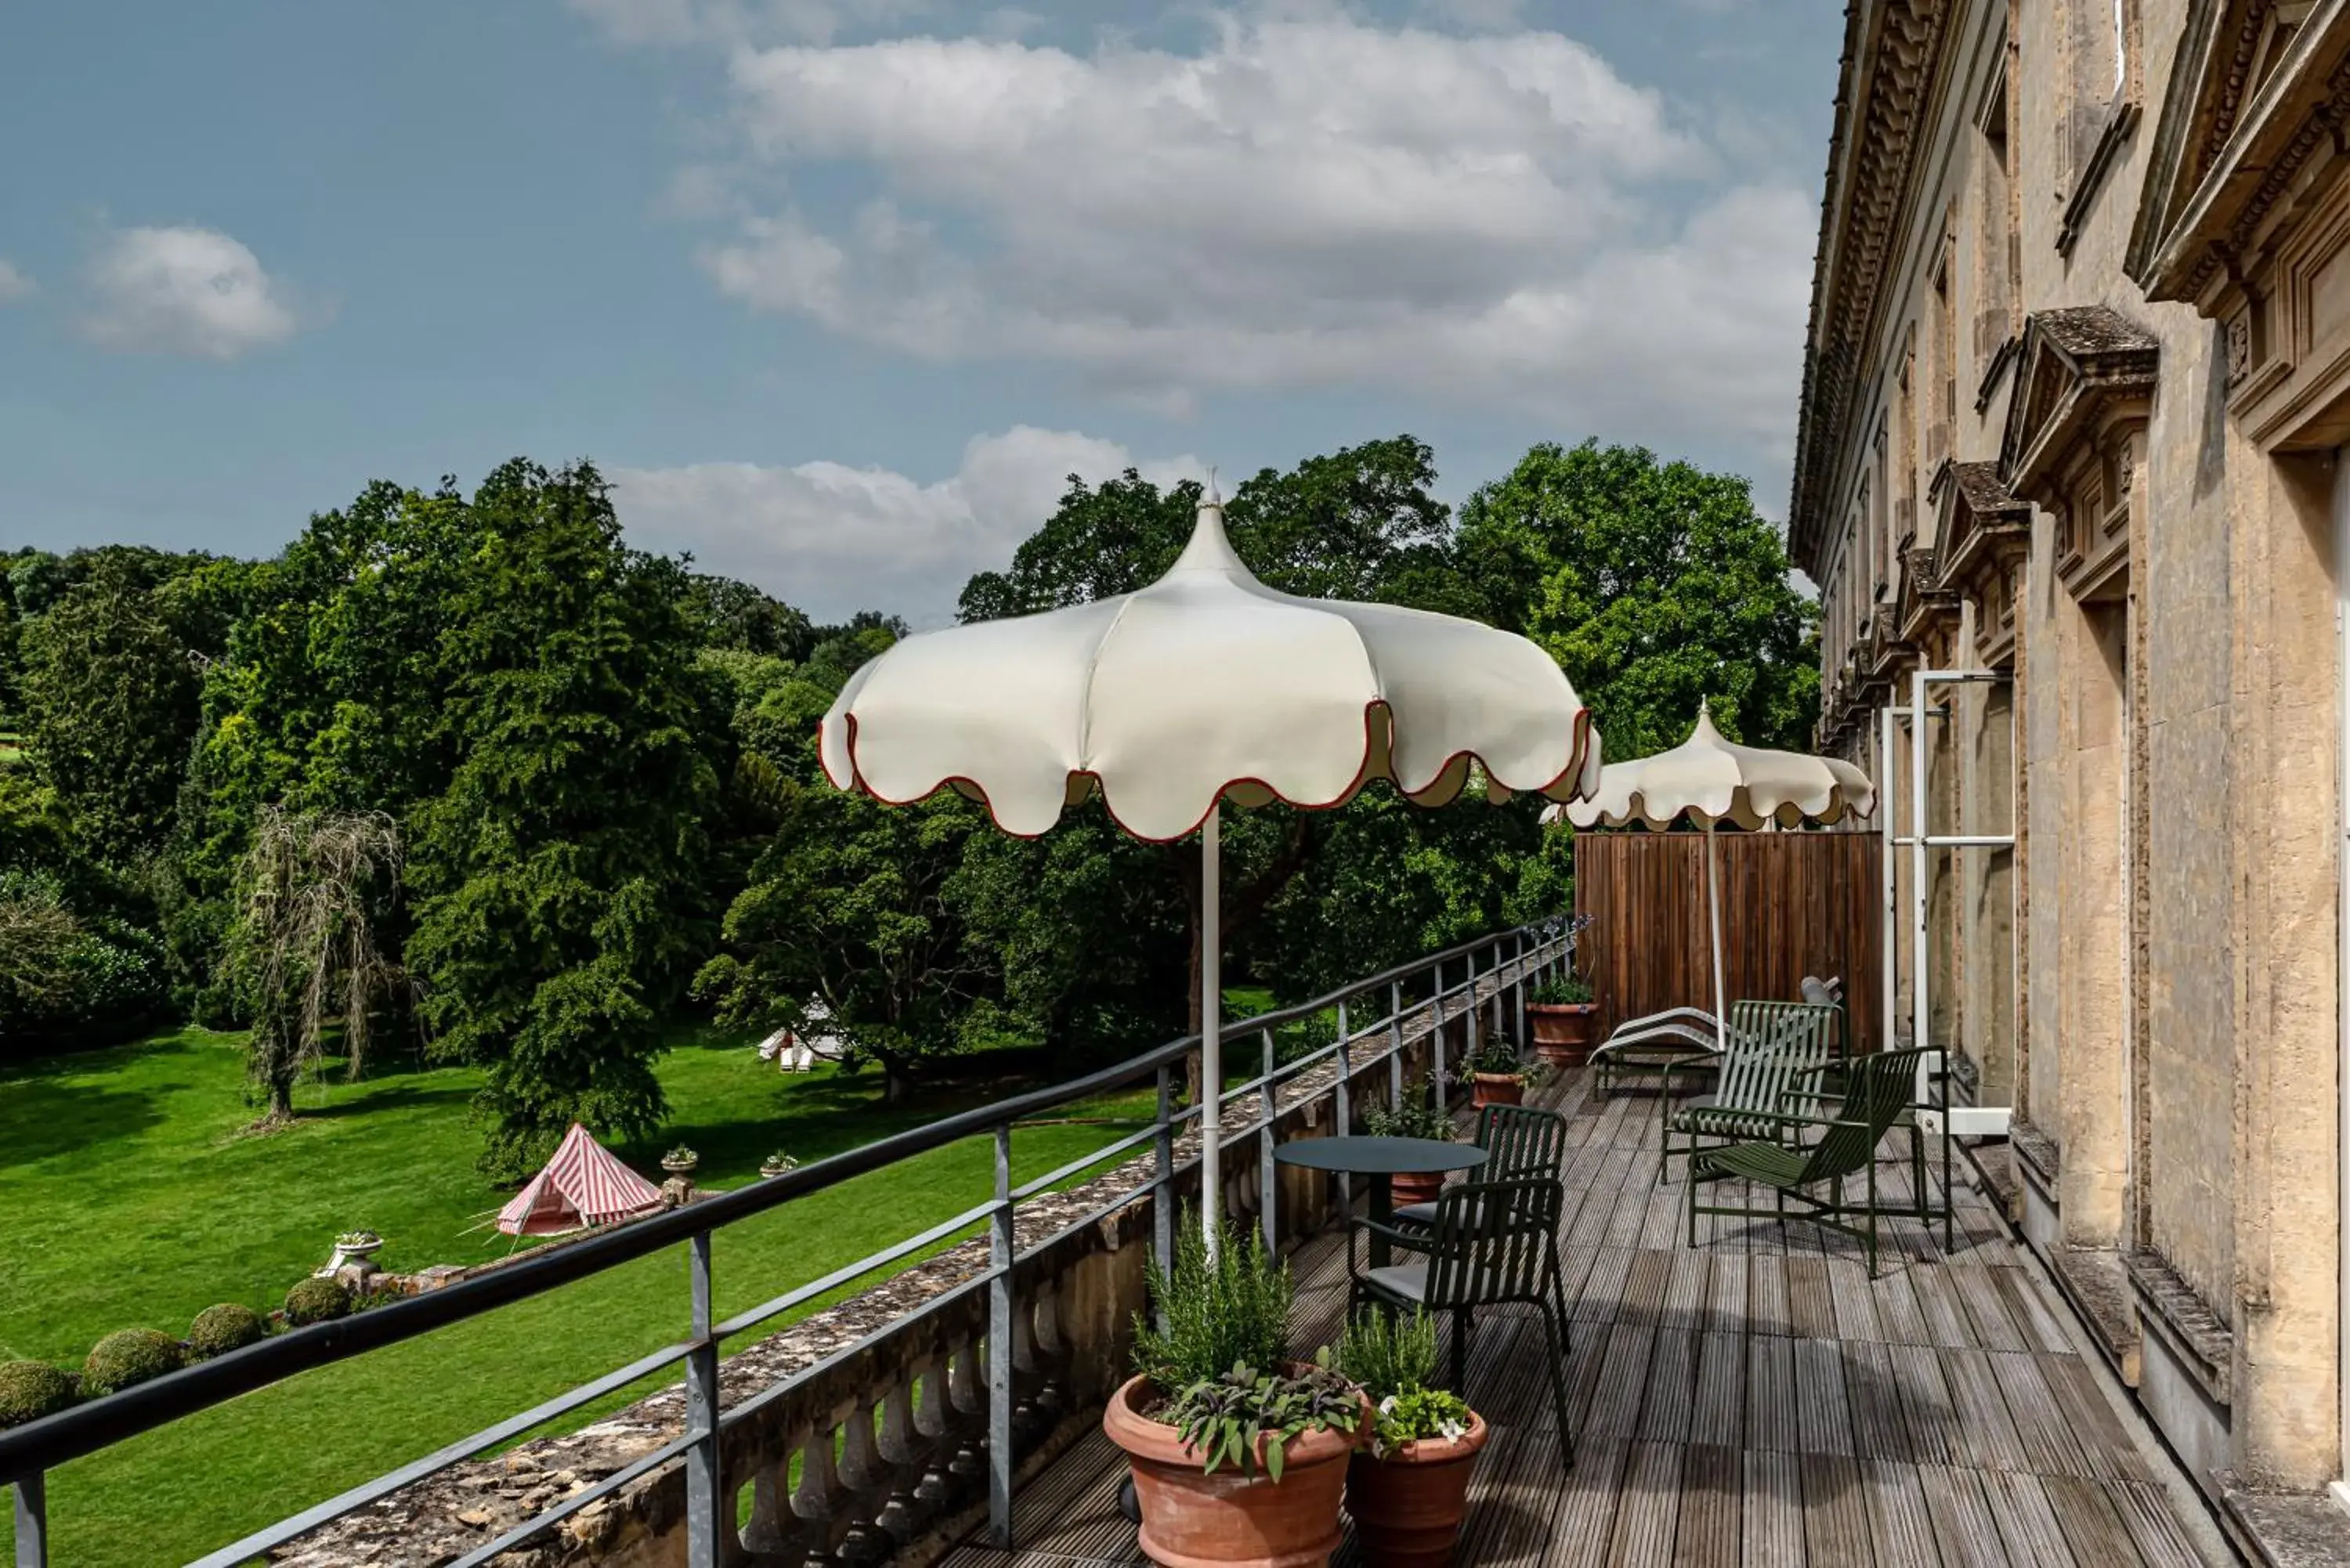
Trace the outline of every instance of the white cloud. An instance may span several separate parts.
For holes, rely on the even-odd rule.
[[[1087,57],[1009,40],[907,38],[848,47],[737,46],[732,53],[735,122],[747,157],[774,170],[840,163],[869,172],[875,192],[846,220],[795,206],[743,218],[701,258],[718,288],[753,309],[807,317],[834,332],[932,362],[1032,358],[1067,364],[1096,389],[1171,409],[1212,390],[1384,387],[1612,430],[1694,431],[1783,445],[1793,402],[1817,208],[1796,189],[1723,183],[1731,159],[1586,47],[1555,33],[1467,36],[1371,26],[1333,7],[1285,16],[1217,15],[1213,42],[1195,56],[1106,44]]]
[[[223,232],[190,226],[126,228],[109,234],[84,275],[92,304],[81,325],[92,341],[112,350],[232,359],[252,349],[286,341],[301,325],[284,285],[265,272],[250,248]]]
[[[30,297],[36,291],[34,280],[4,258],[0,258],[0,306],[13,304]]]
[[[1162,485],[1205,472],[1193,457],[1139,462],[1115,441],[1023,425],[970,441],[953,477],[927,484],[889,470],[813,462],[789,467],[735,462],[612,471],[617,508],[632,543],[660,552],[691,551],[698,568],[748,580],[823,620],[870,607],[903,614],[919,626],[945,624],[970,575],[1007,565],[1015,548],[1053,512],[1072,472],[1096,483],[1132,466]]]

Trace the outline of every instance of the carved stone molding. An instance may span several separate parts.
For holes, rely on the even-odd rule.
[[[2059,581],[2084,602],[2107,597],[2126,587],[2129,513],[2158,369],[2158,344],[2151,335],[2108,306],[2096,306],[2038,312],[2026,322],[2018,385],[2003,433],[2000,476],[2011,492],[2053,514],[2057,523],[2055,563]]]
[[[1977,655],[1991,668],[2006,668],[2012,660],[2015,647],[2017,582],[2030,546],[2031,504],[2008,489],[2000,479],[1996,462],[1956,464],[1942,497],[1939,557],[1939,584],[1976,608]]]
[[[1795,563],[1814,574],[1836,508],[1830,503],[1870,343],[1876,335],[1901,237],[1898,228],[1918,173],[1929,114],[1945,64],[1950,7],[1941,0],[1855,0],[1848,9],[1807,339],[1789,536]]]

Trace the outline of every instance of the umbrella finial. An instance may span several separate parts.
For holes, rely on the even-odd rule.
[[[1209,482],[1206,499],[1206,504],[1221,507],[1222,502],[1217,482],[1217,468],[1212,464],[1209,471]]]
[[[1197,507],[1194,533],[1170,571],[1209,570],[1253,582],[1254,578],[1231,546],[1225,532],[1222,505],[1215,483],[1215,472],[1211,467],[1208,490],[1203,493]]]

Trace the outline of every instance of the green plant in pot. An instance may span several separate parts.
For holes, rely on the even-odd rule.
[[[1488,1438],[1487,1424],[1456,1394],[1433,1386],[1438,1357],[1435,1323],[1420,1311],[1404,1318],[1374,1311],[1358,1315],[1347,1326],[1336,1350],[1336,1369],[1361,1386],[1374,1407],[1372,1443],[1351,1459],[1346,1497],[1366,1568],[1443,1568],[1452,1555],[1462,1522],[1473,1461]]]
[[[1452,1141],[1457,1132],[1450,1114],[1436,1106],[1428,1079],[1414,1078],[1393,1108],[1374,1101],[1357,1116],[1361,1132],[1372,1137],[1420,1138],[1442,1141]],[[1399,1172],[1391,1178],[1392,1201],[1399,1207],[1433,1200],[1444,1184],[1443,1172]]]
[[[1570,970],[1542,982],[1533,992],[1525,1010],[1534,1044],[1544,1061],[1556,1068],[1585,1065],[1597,1039],[1597,1007],[1589,982]]]
[[[1522,1061],[1517,1042],[1497,1033],[1487,1035],[1466,1065],[1472,1087],[1472,1105],[1480,1108],[1492,1104],[1521,1104],[1526,1089],[1544,1076],[1548,1067],[1540,1064],[1530,1065]]]
[[[1175,1568],[1226,1563],[1253,1568],[1315,1568],[1336,1548],[1347,1459],[1367,1429],[1369,1411],[1362,1393],[1332,1367],[1293,1360],[1286,1337],[1292,1286],[1286,1264],[1270,1257],[1255,1236],[1221,1227],[1213,1262],[1194,1215],[1181,1220],[1172,1269],[1149,1269],[1148,1288],[1163,1329],[1137,1315],[1134,1376],[1112,1397],[1104,1417],[1105,1432],[1128,1456],[1141,1513],[1140,1547],[1153,1561]]]

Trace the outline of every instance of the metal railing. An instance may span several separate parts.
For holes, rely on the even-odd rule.
[[[50,1534],[46,1479],[57,1467],[276,1383],[494,1312],[682,1243],[687,1248],[691,1297],[691,1335],[210,1552],[197,1568],[231,1568],[672,1366],[682,1366],[686,1415],[680,1434],[452,1561],[450,1568],[473,1568],[530,1542],[673,1459],[684,1459],[688,1560],[693,1568],[718,1568],[735,1527],[720,1448],[725,1432],[798,1386],[866,1354],[883,1336],[983,1291],[988,1294],[985,1449],[988,1540],[1011,1544],[1014,1471],[1014,1269],[1064,1239],[1138,1202],[1169,1194],[1200,1162],[1177,1157],[1180,1138],[1201,1107],[1177,1106],[1177,1075],[1199,1041],[1194,1033],[1094,1074],[959,1114],[382,1307],[288,1332],[0,1434],[0,1482],[13,1489],[16,1568],[48,1568]],[[1273,1155],[1282,1116],[1325,1094],[1333,1096],[1336,1127],[1347,1128],[1355,1082],[1386,1062],[1385,1098],[1401,1096],[1408,1043],[1430,1041],[1432,1082],[1450,1103],[1444,1029],[1466,1017],[1473,1054],[1488,1008],[1523,1043],[1527,988],[1570,959],[1579,921],[1560,918],[1461,943],[1299,1004],[1224,1025],[1226,1042],[1262,1037],[1264,1071],[1223,1093],[1226,1170],[1239,1169],[1249,1137],[1258,1143],[1260,1220],[1269,1245],[1280,1238]],[[721,1321],[712,1308],[712,1234],[725,1226],[983,1132],[994,1139],[993,1197],[916,1234]],[[983,1221],[989,1244],[986,1268],[889,1324],[721,1411],[720,1345]],[[1082,1099],[1154,1080],[1158,1096],[1151,1124],[1020,1185],[1010,1179],[1014,1124]],[[1139,1181],[1024,1249],[1015,1246],[1017,1205],[1147,1145],[1150,1158]],[[1278,1032],[1336,1011],[1333,1039],[1284,1063],[1275,1061]],[[1151,1247],[1163,1267],[1172,1257],[1175,1203],[1153,1202]],[[1333,1072],[1284,1107],[1282,1088],[1327,1064]],[[1385,1009],[1365,1021],[1354,1006],[1371,996]],[[1234,1120],[1253,1095],[1257,1115]],[[1353,1196],[1339,1177],[1338,1204]]]

